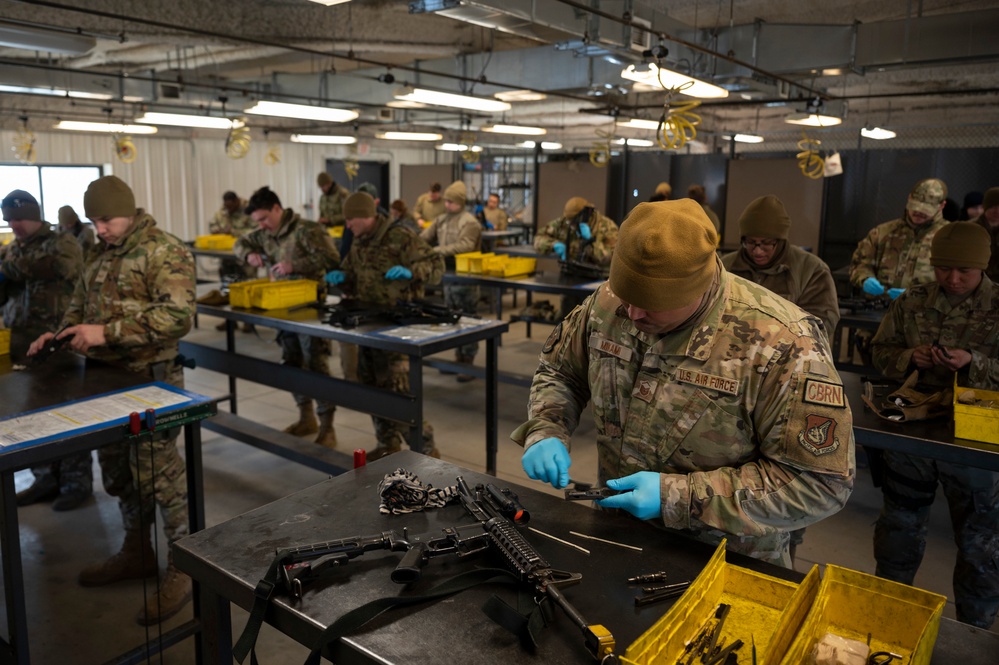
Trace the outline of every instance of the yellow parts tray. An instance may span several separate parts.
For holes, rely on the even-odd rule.
[[[680,599],[647,631],[628,647],[620,662],[630,665],[649,665],[681,661],[685,646],[714,614],[720,603],[731,605],[719,642],[730,643],[737,639],[743,640],[744,644],[738,655],[740,663],[750,663],[749,655],[754,641],[760,664],[764,662],[774,634],[783,615],[799,588],[796,584],[726,563],[724,540],[716,550],[710,561]]]
[[[195,237],[194,248],[213,250],[230,251],[233,249],[236,238],[234,236],[226,234],[213,234]]]
[[[11,331],[8,329],[0,329],[0,356],[9,354],[10,352]]]
[[[871,652],[886,651],[901,655],[900,663],[908,665],[929,665],[946,597],[830,564],[826,568],[816,597],[809,613],[796,638],[781,661],[782,665],[794,665],[810,662],[813,648],[826,633],[867,643],[869,634]]]
[[[999,445],[999,392],[967,388],[957,386],[955,379],[954,400],[955,437]],[[966,404],[958,402],[958,396],[969,391],[974,393],[976,404]]]
[[[251,291],[255,287],[270,283],[270,279],[256,279],[231,283],[229,286],[229,304],[233,307],[248,308],[252,307]]]
[[[494,256],[485,258],[483,263],[485,274],[503,277],[510,277],[530,274],[534,272],[536,265],[536,258],[530,257],[511,257],[505,254],[499,254]]]
[[[478,252],[473,252],[463,253],[455,255],[455,268],[457,272],[468,272],[482,274],[484,260],[488,257],[494,257],[495,253],[484,253]]]
[[[344,233],[344,225],[341,225],[328,228],[328,233],[331,237],[336,238],[342,238]]]
[[[268,310],[288,308],[316,301],[318,296],[318,282],[311,280],[287,280],[274,282],[265,281],[261,284],[254,284],[249,287],[250,307]],[[230,289],[230,304],[233,304],[232,292]]]

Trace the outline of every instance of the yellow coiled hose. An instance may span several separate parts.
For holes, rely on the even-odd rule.
[[[820,141],[816,139],[812,139],[803,133],[803,139],[797,142],[797,146],[800,151],[797,155],[799,167],[803,174],[807,177],[813,179],[819,179],[823,177],[825,170],[825,162],[819,153]]]
[[[238,126],[235,125],[230,129],[225,142],[225,152],[228,157],[232,159],[242,159],[247,155],[250,148],[251,140],[251,136],[249,128],[244,125]]]
[[[589,160],[592,165],[598,168],[603,168],[609,165],[611,158],[611,140],[614,136],[614,131],[595,130],[597,137],[604,140],[594,142],[589,152]]]
[[[137,156],[137,151],[131,136],[121,135],[114,137],[113,141],[115,153],[118,160],[126,164],[134,162]]]
[[[17,160],[25,164],[34,164],[36,160],[36,152],[35,147],[36,135],[25,127],[16,132],[13,139],[12,150]]]

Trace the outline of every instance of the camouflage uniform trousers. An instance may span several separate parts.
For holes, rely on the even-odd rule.
[[[307,369],[326,376],[331,376],[329,368],[329,358],[331,354],[331,340],[283,331],[279,331],[277,341],[282,349],[282,364],[298,368]],[[317,400],[317,413],[321,416],[326,413],[335,413],[335,403]],[[295,402],[300,408],[312,404],[311,397],[299,394],[293,394]]]
[[[103,447],[98,450],[98,459],[102,472],[104,488],[109,495],[118,497],[125,531],[140,531],[144,525],[153,524],[155,519],[155,505],[159,506],[168,543],[173,542],[189,533],[186,469],[185,464],[178,451],[177,444],[180,428],[175,428],[150,436],[141,437],[138,441],[128,441]],[[183,371],[173,371],[166,380],[171,385],[183,387]]]
[[[359,347],[357,370],[358,380],[366,385],[402,394],[410,394],[409,374],[410,364],[408,355],[384,351],[367,347]],[[371,416],[379,448],[386,448],[393,451],[398,450],[409,441],[409,427],[402,423],[389,419]],[[423,450],[426,455],[435,448],[432,426],[424,419],[423,424]]]
[[[445,297],[447,306],[453,308],[460,308],[465,315],[476,317],[479,297],[479,288],[475,286],[456,286],[450,285],[445,287]],[[457,351],[459,356],[470,361],[474,358],[478,350],[479,342],[473,342],[459,347]]]
[[[942,486],[948,503],[958,551],[953,577],[957,620],[988,630],[994,621],[999,607],[999,523],[999,473],[886,451],[885,460],[888,469],[883,487],[884,504],[875,528],[874,547],[878,576],[911,585],[924,554],[930,507],[934,499],[938,481]]]

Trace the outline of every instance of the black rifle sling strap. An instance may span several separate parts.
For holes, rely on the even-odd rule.
[[[249,653],[253,651],[263,619],[278,581],[279,569],[282,560],[287,554],[288,550],[279,550],[265,575],[258,583],[254,591],[254,603],[243,631],[233,648],[233,656],[241,664]],[[251,664],[256,665],[255,652],[251,659]]]
[[[552,618],[551,614],[550,601],[547,596],[538,601],[522,586],[518,595],[518,605],[516,609],[497,595],[491,596],[482,607],[483,612],[493,621],[518,637],[523,647],[531,653],[538,647],[538,639],[541,629],[549,623]]]

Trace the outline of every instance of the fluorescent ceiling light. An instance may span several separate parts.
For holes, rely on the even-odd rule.
[[[659,126],[659,120],[641,119],[632,118],[627,120],[618,120],[616,124],[620,127],[624,127],[638,129],[657,130]]]
[[[877,140],[882,140],[891,139],[896,137],[896,133],[890,130],[878,127],[870,128],[865,127],[861,129],[861,135],[866,138]]]
[[[815,113],[801,112],[788,114],[784,119],[785,123],[813,127],[828,127],[838,125],[842,123],[842,118]]]
[[[546,99],[548,96],[543,93],[527,90],[510,90],[493,94],[495,98],[505,102],[516,102],[539,101]]]
[[[31,94],[85,99],[106,100],[112,99],[113,95],[104,93],[92,93],[88,92],[53,88],[31,87],[7,85],[0,85],[0,92],[20,94]]]
[[[358,112],[351,110],[277,102],[269,101],[260,101],[251,107],[245,109],[245,113],[278,117],[331,122],[350,122],[359,116]]]
[[[556,142],[541,142],[541,148],[544,150],[557,150],[562,148],[564,146],[560,143]],[[529,148],[536,148],[536,141],[525,141],[518,144],[516,144],[520,147]]]
[[[227,130],[242,127],[246,124],[240,120],[232,120],[228,118],[196,115],[152,112],[147,112],[134,120],[138,123],[158,125]]]
[[[126,95],[122,97],[122,101],[126,102],[135,103],[140,103],[146,100],[144,97],[135,95]]]
[[[735,134],[734,136],[724,135],[721,137],[725,140],[732,140],[737,142],[758,144],[764,142],[764,137],[758,135],[746,134]]]
[[[318,144],[329,144],[346,145],[355,144],[358,140],[352,136],[320,135],[314,135],[292,134],[290,140],[297,143]]]
[[[72,55],[81,55],[91,50],[96,44],[96,39],[89,36],[54,30],[48,30],[15,24],[8,23],[0,25],[0,46],[53,53]]]
[[[410,109],[419,109],[426,108],[427,104],[418,102],[396,99],[386,103],[386,106],[393,108]]]
[[[64,120],[57,123],[53,128],[67,130],[111,133],[134,134],[153,134],[158,131],[157,127],[149,125],[126,125],[114,123],[89,122],[79,121],[66,121]]]
[[[502,124],[494,124],[481,127],[482,131],[507,134],[520,135],[545,135],[547,132],[546,128],[526,126],[518,126]]]
[[[397,131],[381,132],[376,134],[376,138],[382,139],[395,140],[422,141],[434,141],[441,140],[443,136],[437,133],[409,132]]]
[[[425,104],[488,112],[498,112],[510,110],[512,106],[508,103],[496,100],[468,96],[418,88],[410,88],[406,87],[396,91],[394,97],[398,100],[417,102]]]
[[[677,88],[681,86],[688,86],[678,92],[684,95],[699,98],[726,98],[730,93],[725,89],[698,79],[665,69],[660,69],[654,64],[649,64],[648,69],[644,71],[638,70],[634,64],[621,71],[621,77],[633,81],[653,86],[660,90],[664,86],[668,88]]]
[[[628,138],[627,141],[627,145],[631,147],[651,147],[655,145],[654,141],[643,139]],[[625,139],[621,138],[614,141],[615,144],[621,145],[625,145]]]
[[[310,0],[313,2],[327,6],[331,6],[346,3],[351,1],[349,0]]]

